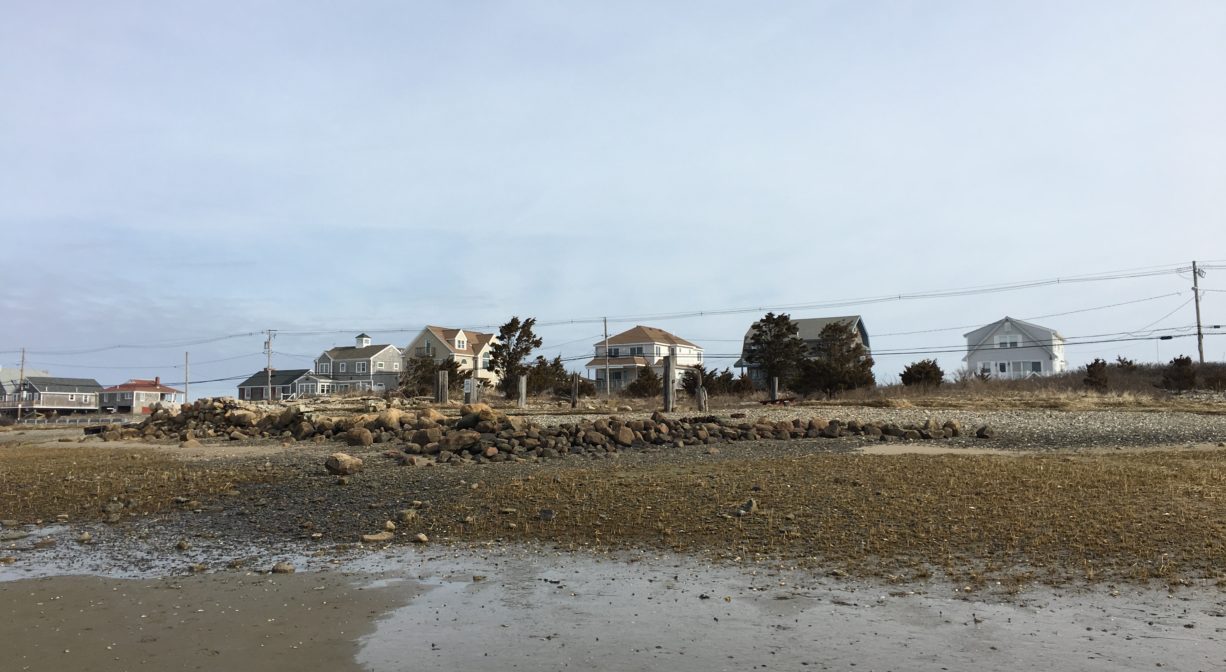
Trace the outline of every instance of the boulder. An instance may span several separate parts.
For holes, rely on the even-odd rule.
[[[346,439],[349,446],[360,446],[364,447],[372,445],[374,441],[374,437],[370,430],[363,427],[356,427],[346,432]]]
[[[228,412],[226,418],[231,425],[244,428],[253,427],[259,422],[260,418],[254,411],[243,409],[236,409]]]
[[[417,424],[428,423],[441,424],[446,420],[446,416],[437,410],[432,408],[428,408],[417,412]]]
[[[478,403],[463,404],[460,409],[460,416],[465,416],[475,414],[479,414],[484,411],[485,412],[493,413],[493,409],[487,404],[478,402]]]
[[[358,458],[342,452],[332,454],[326,461],[325,467],[329,473],[337,475],[350,475],[359,472],[362,468],[363,463],[362,459]]]
[[[983,425],[976,430],[976,437],[982,439],[990,439],[994,438],[996,434],[994,429],[988,425]]]
[[[398,409],[393,408],[389,408],[379,413],[373,423],[376,428],[391,431],[399,431],[402,425],[404,413]]]
[[[180,443],[180,448],[201,448],[202,444],[198,441],[193,438],[188,439]]]
[[[618,445],[628,447],[632,445],[635,437],[632,429],[627,426],[623,426],[615,432],[614,439]]]

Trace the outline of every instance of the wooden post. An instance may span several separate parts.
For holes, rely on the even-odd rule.
[[[518,408],[525,408],[527,403],[527,388],[528,376],[522,373],[518,378],[518,397],[517,404]]]
[[[670,355],[664,357],[664,374],[662,383],[664,412],[673,412],[675,404],[674,371],[674,358]]]
[[[570,404],[572,409],[577,408],[578,395],[579,389],[579,377],[578,373],[572,373],[571,390]]]
[[[449,402],[449,390],[448,371],[437,371],[435,393],[435,399],[436,403],[445,404]]]
[[[774,402],[778,400],[779,390],[779,381],[778,377],[772,377],[770,380],[769,392],[770,396],[770,401]]]
[[[705,387],[701,386],[697,388],[697,400],[699,412],[704,413],[708,412],[708,395]]]
[[[189,352],[185,352],[184,383],[184,395],[183,404],[189,404],[189,389],[190,371]]]

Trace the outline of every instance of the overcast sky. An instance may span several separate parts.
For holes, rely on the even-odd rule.
[[[437,2],[32,2],[0,0],[0,365],[15,366],[24,345],[30,366],[110,384],[148,375],[181,382],[183,351],[192,351],[192,380],[246,376],[263,367],[259,334],[188,346],[178,344],[274,327],[277,368],[307,368],[322,349],[351,342],[357,330],[403,347],[422,325],[497,325],[518,314],[544,322],[818,303],[1226,258],[1226,3],[1218,2]],[[1070,337],[1192,325],[1190,274],[1166,275],[969,296],[790,311],[794,317],[863,314],[876,350],[958,347],[969,329],[1001,318],[1069,314],[1036,320]],[[744,331],[765,310],[722,316],[613,322],[613,333],[643,322],[701,343],[713,364],[730,365]],[[1121,354],[1148,361],[1195,353],[1194,338],[1070,346],[1070,365]],[[586,323],[541,328],[547,356],[589,353],[602,327]],[[877,377],[887,383],[920,354],[879,355]],[[1226,292],[1204,296],[1205,321],[1226,323]],[[1206,356],[1226,358],[1226,337],[1206,337]],[[1226,290],[1226,270],[1210,270],[1202,286]],[[234,393],[227,382],[193,386],[193,393]],[[961,366],[961,352],[938,356],[948,372]],[[68,352],[121,344],[139,347],[75,354]]]

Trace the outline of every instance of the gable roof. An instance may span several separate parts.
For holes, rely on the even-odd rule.
[[[609,338],[608,345],[615,345],[649,343],[657,343],[675,346],[683,346],[701,349],[701,347],[689,341],[661,329],[639,325]],[[604,344],[603,339],[595,344],[599,346]]]
[[[102,391],[102,387],[95,379],[33,376],[35,377],[26,376],[26,382],[40,393],[95,393]]]
[[[347,346],[331,348],[322,354],[334,360],[346,360],[369,359],[377,355],[387,348],[395,346],[388,344],[378,344],[363,347]]]
[[[607,361],[607,365],[611,368],[622,368],[627,366],[644,367],[651,365],[650,360],[644,356],[625,356],[610,358]],[[606,365],[606,360],[602,357],[595,357],[586,364],[584,368],[593,369],[603,369]]]
[[[427,326],[425,330],[432,334],[446,346],[451,353],[473,356],[494,339],[496,335],[486,333],[461,329],[435,326]],[[456,348],[454,342],[457,335],[462,332],[466,335],[465,348]]]
[[[860,315],[845,316],[795,319],[791,320],[798,326],[798,336],[806,342],[819,340],[821,331],[828,325],[834,323],[842,323],[857,330],[866,349],[871,349],[867,330]],[[744,336],[744,344],[746,348],[755,331],[754,327],[751,323]]]
[[[1009,323],[1016,327],[1025,338],[1021,343],[1021,347],[1037,347],[1043,349],[1051,356],[1055,356],[1052,346],[1056,341],[1063,343],[1064,337],[1055,330],[1008,316],[963,335],[967,340],[967,355],[963,356],[963,361],[967,361],[973,352],[995,348],[987,343],[988,338],[997,333],[1004,324]]]
[[[133,379],[121,384],[105,388],[103,391],[107,392],[122,391],[133,391],[167,393],[181,393],[180,391],[161,384],[159,379]]]
[[[273,370],[271,378],[271,385],[275,387],[287,385],[292,383],[306,374],[310,373],[310,369],[294,369],[290,370]],[[265,370],[260,370],[238,385],[238,387],[265,387],[268,381],[268,377]]]

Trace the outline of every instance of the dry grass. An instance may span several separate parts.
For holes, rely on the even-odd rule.
[[[703,552],[726,558],[772,559],[897,580],[921,578],[936,570],[971,585],[994,579],[1017,584],[1034,579],[1057,583],[1073,579],[1166,580],[1226,577],[1226,453],[1220,452],[1154,452],[1115,456],[913,456],[822,455],[770,462],[735,460],[672,467],[573,469],[471,491],[431,512],[435,534],[467,540],[528,540],[599,549],[641,547]],[[735,509],[753,497],[761,510],[739,518]],[[554,520],[541,520],[542,508],[556,512]]]
[[[172,508],[175,496],[195,499],[231,490],[239,483],[250,481],[261,474],[249,470],[185,463],[154,449],[116,449],[93,447],[23,446],[0,446],[0,518],[30,521],[66,514],[73,520],[96,520],[103,517],[102,505],[114,499],[125,503],[125,514],[146,514]]]

